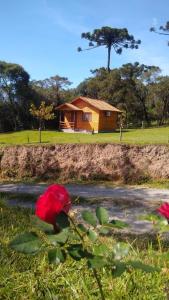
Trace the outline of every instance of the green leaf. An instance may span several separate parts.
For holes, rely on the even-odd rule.
[[[77,242],[81,241],[81,237],[80,239],[79,234],[78,236],[76,232],[69,231],[69,235],[68,236],[69,242],[72,241],[79,241]]]
[[[143,262],[137,261],[128,261],[127,264],[128,265],[134,268],[135,269],[139,269],[147,273],[158,272],[160,271],[160,268],[159,268],[152,266],[141,263]]]
[[[69,229],[67,228],[65,229],[63,229],[60,233],[52,235],[47,235],[48,239],[52,245],[57,245],[58,243],[61,244],[65,244],[67,242],[69,235]]]
[[[104,244],[98,244],[100,245],[95,245],[93,251],[94,255],[98,256],[102,256],[106,257],[109,256],[110,252],[109,248]]]
[[[103,224],[107,224],[109,219],[108,213],[106,209],[101,207],[98,207],[96,210],[96,215],[98,219],[100,224],[102,225]]]
[[[114,262],[114,267],[113,265],[112,273],[113,277],[118,277],[122,275],[127,269],[127,267],[125,263],[121,262]]]
[[[97,233],[94,231],[89,229],[87,233],[88,238],[93,242],[95,242],[97,239]]]
[[[95,215],[89,211],[83,211],[82,213],[82,217],[85,222],[86,220],[86,222],[94,227],[97,225],[97,220]]]
[[[80,224],[77,225],[77,226],[79,229],[80,230],[85,233],[89,230],[84,226],[84,225],[80,223]]]
[[[168,220],[163,218],[164,219],[162,219],[158,221],[157,222],[158,227],[159,226],[164,226],[162,227],[167,226],[168,226]]]
[[[128,226],[128,224],[120,220],[111,220],[111,222],[107,224],[109,226],[113,228],[115,228],[122,229]]]
[[[11,248],[16,251],[19,252],[27,254],[32,254],[36,253],[41,250],[40,249],[42,245],[42,243],[39,239],[39,238],[35,233],[31,232],[26,232],[26,233],[19,235],[12,241],[11,241],[9,245],[10,247]]]
[[[67,214],[63,212],[61,212],[60,214],[59,212],[59,216],[58,214],[56,218],[56,222],[62,230],[63,229],[64,229],[71,226],[70,225],[69,219]]]
[[[52,234],[54,232],[53,225],[49,224],[45,222],[44,222],[38,218],[38,217],[34,215],[35,216],[31,216],[31,222],[33,225],[34,226],[38,228],[42,231],[46,233],[50,233]]]
[[[114,259],[119,260],[128,255],[129,249],[130,248],[128,244],[123,242],[121,242],[117,243],[116,245],[114,245],[113,249]]]
[[[74,244],[70,245],[67,249],[69,254],[73,259],[78,261],[85,257],[86,257],[87,253],[83,250],[83,248],[82,244]]]
[[[66,258],[66,254],[65,254],[64,250],[63,250],[58,247],[59,248],[52,249],[48,251],[48,259],[50,264],[56,264],[56,265],[64,262]]]
[[[161,226],[156,225],[158,226],[154,226],[158,228],[160,233],[162,233],[169,232],[169,225],[159,225]],[[160,227],[160,228],[159,229],[159,227]]]
[[[109,229],[105,227],[103,227],[99,228],[99,230],[100,234],[105,235],[106,235],[111,231]]]
[[[100,256],[95,256],[92,258],[88,259],[88,267],[91,268],[102,268],[107,265],[108,265],[108,261],[104,258]]]
[[[160,221],[161,220],[166,220],[164,218],[158,215],[154,214],[147,214],[149,215],[144,215],[139,217],[139,220],[145,220],[153,222],[155,222],[155,223]]]

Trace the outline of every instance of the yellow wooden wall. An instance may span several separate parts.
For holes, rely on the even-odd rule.
[[[94,131],[98,131],[99,121],[99,110],[95,108],[89,104],[80,99],[77,99],[73,104],[84,111],[82,112],[80,111],[77,112],[77,117],[76,128],[80,129],[81,130],[87,130],[92,131],[94,128]],[[84,112],[93,113],[92,114],[92,118],[91,122],[85,121],[82,118],[83,113]]]
[[[100,111],[99,126],[99,131],[108,131],[115,130],[117,127],[118,113],[116,112],[111,111],[111,115],[110,116],[106,116],[105,113],[105,111]]]
[[[76,121],[75,128],[81,130],[93,131],[91,130],[98,131],[111,131],[117,129],[118,113],[116,112],[111,111],[111,115],[109,117],[105,115],[105,111],[100,111],[92,106],[81,99],[78,99],[72,103],[79,108],[83,110],[83,111],[75,111],[76,115]],[[69,121],[70,123],[71,121],[71,113],[66,106],[61,108],[64,110],[64,121],[68,128],[70,127]],[[92,113],[92,120],[90,121],[84,121],[82,118],[83,113],[84,112]]]

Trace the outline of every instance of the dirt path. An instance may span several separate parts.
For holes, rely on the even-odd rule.
[[[169,189],[155,189],[151,188],[129,187],[107,187],[103,185],[83,185],[67,184],[66,187],[70,193],[70,194],[87,198],[91,198],[92,197],[97,198],[101,198],[122,199],[127,201],[130,200],[141,200],[145,202],[150,201],[156,202],[157,201],[169,201]],[[0,192],[7,192],[22,193],[35,194],[39,194],[43,193],[47,186],[48,185],[38,184],[31,185],[25,184],[0,184]]]
[[[127,187],[115,187],[113,188],[102,185],[76,185],[70,184],[66,186],[71,195],[81,196],[89,199],[88,203],[79,204],[73,206],[73,210],[76,211],[79,217],[81,210],[87,209],[94,210],[98,204],[103,207],[108,208],[111,218],[118,219],[125,221],[131,226],[123,232],[125,232],[137,234],[141,234],[149,232],[152,230],[152,225],[148,222],[140,220],[140,216],[156,210],[160,203],[160,202],[167,201],[169,202],[169,190],[151,189],[147,188]],[[11,184],[0,184],[0,192],[24,193],[35,194],[41,194],[45,190],[47,186],[38,184],[39,185]],[[14,205],[18,205],[23,207],[27,207],[34,208],[34,203],[32,202],[19,201],[15,200],[10,200],[7,204]]]

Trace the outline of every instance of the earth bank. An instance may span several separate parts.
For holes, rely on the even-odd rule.
[[[70,180],[74,179],[81,180],[107,180],[116,181],[124,183],[134,183],[140,181],[145,181],[149,179],[169,179],[169,150],[168,146],[158,145],[134,146],[130,145],[108,144],[55,144],[57,145],[21,146],[16,146],[2,147],[0,150],[0,179],[15,179],[32,178],[45,180],[50,179],[54,180],[58,179],[63,180]]]

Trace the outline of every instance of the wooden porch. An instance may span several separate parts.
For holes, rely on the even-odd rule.
[[[71,130],[75,131],[75,130],[77,126],[77,115],[76,111],[68,110],[64,110],[60,111],[59,125],[59,129],[62,130]]]
[[[70,103],[65,103],[56,108],[59,112],[59,129],[64,131],[65,130],[75,131],[77,128],[77,113],[82,110],[75,106]]]
[[[70,129],[75,130],[75,122],[68,122],[68,123],[64,121],[59,121],[59,129],[62,129],[60,130],[65,129]]]

